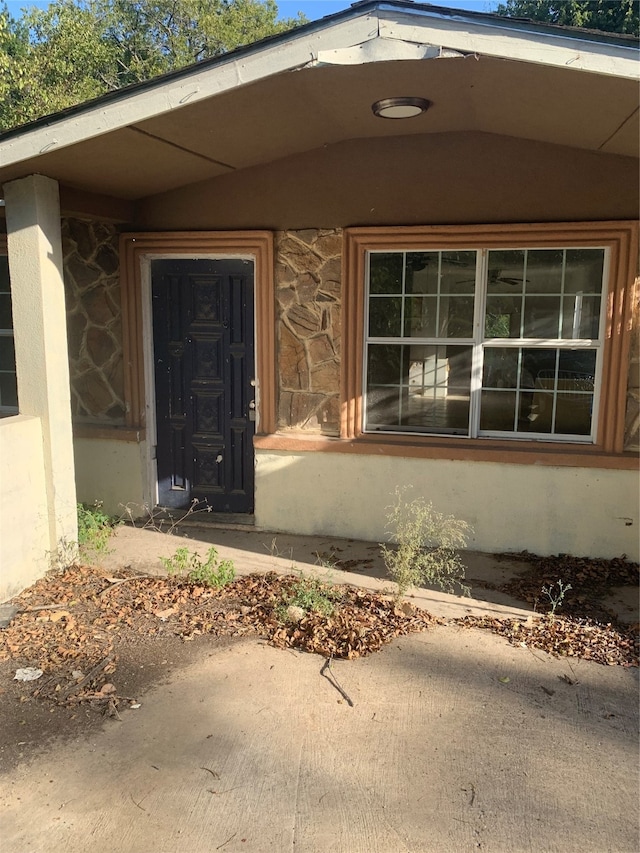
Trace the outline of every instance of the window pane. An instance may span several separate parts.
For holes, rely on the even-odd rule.
[[[441,278],[440,289],[441,293],[454,294],[473,294],[475,290],[476,268],[476,251],[458,252],[450,252],[442,252],[441,259]]]
[[[595,350],[565,350],[558,348],[518,348],[486,347],[484,357],[480,426],[481,431],[514,431],[520,433],[570,435],[585,436],[590,434],[596,361]]]
[[[483,372],[483,387],[498,389],[518,387],[519,360],[520,349],[492,348],[485,349]]]
[[[573,249],[566,252],[565,292],[570,293],[601,294],[603,282],[604,249]]]
[[[10,286],[8,262],[8,257],[5,255],[0,255],[0,293],[10,293]]]
[[[12,321],[11,298],[10,294],[6,293],[0,293],[0,330],[11,330],[13,327]]]
[[[0,259],[0,333],[4,330],[5,334],[0,334],[0,417],[10,415],[18,412],[17,385],[15,367],[15,351],[12,330],[13,326],[12,321],[11,300],[8,263],[8,259],[4,254]]]
[[[487,391],[483,390],[481,396],[481,408],[480,429],[488,431],[514,431],[515,409],[517,396],[515,392],[509,391]]]
[[[599,336],[601,297],[592,295],[585,295],[581,293],[566,294],[563,301],[563,316],[562,337],[566,339],[575,339],[596,340]]]
[[[533,430],[537,432],[548,432],[560,434],[590,435],[591,427],[596,356],[595,350],[558,350],[540,352],[534,357],[534,351],[529,351],[527,361],[535,372],[534,378],[535,386],[531,416]],[[537,363],[534,369],[534,359]]]
[[[369,335],[372,337],[401,337],[401,321],[402,297],[389,298],[391,297],[376,297],[370,299],[369,306]]]
[[[528,351],[521,348],[492,348],[485,348],[483,374],[483,389],[481,395],[481,407],[480,430],[492,431],[527,432],[531,430],[530,415],[533,395],[534,379],[525,357]]]
[[[403,345],[370,344],[368,348],[368,379],[370,385],[381,385],[388,384],[399,385],[404,372],[402,358]]]
[[[468,433],[471,365],[471,347],[400,345],[394,346],[370,345],[366,413],[366,425],[370,428],[392,428],[404,427],[408,431],[421,431],[433,433]],[[392,379],[401,376],[399,385]]]
[[[4,336],[0,335],[0,371],[4,372],[8,371],[15,372],[15,354],[14,341],[12,336]]]
[[[406,337],[436,337],[437,296],[426,296],[424,297],[407,297],[405,300],[405,324],[404,333]]]
[[[441,296],[440,300],[439,337],[448,338],[471,338],[473,333],[474,297],[465,297]]]
[[[438,292],[439,276],[439,252],[420,252],[418,253],[407,253],[405,290],[409,294],[429,294],[434,295]]]
[[[560,302],[560,296],[527,296],[525,298],[523,333],[523,338],[544,338],[551,339],[558,338],[560,334],[559,324]]]
[[[521,318],[522,296],[498,295],[488,295],[486,302],[485,325],[485,338],[489,339],[502,337],[511,338],[521,337]]]
[[[403,392],[402,387],[402,378],[408,371],[408,348],[402,345],[372,345],[368,346],[368,373],[366,407],[366,426],[381,427],[397,427],[400,422],[401,400]]]
[[[488,254],[488,293],[506,293],[511,295],[523,292],[524,266],[525,254],[524,250],[490,250]]]
[[[370,258],[370,294],[393,294],[402,292],[403,253],[399,252],[391,253],[371,253]]]
[[[17,385],[15,372],[10,372],[6,373],[0,372],[0,407],[11,407],[17,411]]]
[[[526,277],[526,293],[560,293],[562,288],[562,279],[564,251],[560,249],[550,250],[529,250],[527,254]]]

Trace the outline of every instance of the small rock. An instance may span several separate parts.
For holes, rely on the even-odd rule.
[[[299,623],[304,617],[306,615],[306,611],[302,607],[294,605],[287,606],[286,615],[288,622]]]
[[[16,606],[9,604],[0,604],[0,629],[8,627],[18,610]]]
[[[14,680],[23,681],[31,681],[36,680],[43,675],[43,670],[32,667],[27,667],[18,669],[14,677]]]

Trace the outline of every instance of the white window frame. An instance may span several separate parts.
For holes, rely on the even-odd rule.
[[[488,284],[488,259],[490,251],[530,251],[550,249],[546,243],[521,245],[514,243],[484,247],[460,244],[455,246],[455,252],[476,252],[476,276],[474,300],[473,338],[413,337],[377,337],[369,335],[370,281],[370,258],[376,254],[402,254],[424,252],[451,251],[452,247],[443,245],[440,249],[431,243],[422,250],[414,245],[404,247],[397,245],[366,250],[365,257],[364,319],[362,362],[363,387],[362,430],[365,435],[399,435],[448,438],[460,440],[479,439],[506,439],[513,441],[584,444],[596,444],[600,412],[600,401],[602,389],[607,305],[607,294],[609,289],[610,249],[595,242],[589,246],[568,244],[554,247],[566,251],[585,249],[603,251],[603,269],[600,296],[599,337],[595,339],[484,338],[486,300]],[[482,380],[485,349],[489,348],[574,350],[578,349],[595,351],[596,358],[590,435],[525,431],[480,430]],[[472,352],[469,416],[469,425],[467,433],[397,427],[367,425],[368,344],[431,346],[471,346]],[[406,263],[403,262],[402,296],[404,309]],[[558,397],[556,387],[552,403],[555,414]]]

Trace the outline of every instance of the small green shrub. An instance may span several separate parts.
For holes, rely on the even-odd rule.
[[[326,616],[330,616],[335,612],[336,604],[343,595],[340,590],[323,583],[316,578],[306,577],[301,574],[298,579],[294,581],[282,595],[282,599],[275,610],[277,618],[282,622],[287,621],[287,609],[292,606],[301,608],[307,613],[313,612]]]
[[[190,552],[186,546],[177,549],[173,557],[161,557],[160,561],[170,575],[184,576],[189,582],[219,588],[231,582],[235,577],[235,568],[232,560],[218,560],[218,553],[215,547],[211,547],[203,560],[195,553]]]
[[[78,545],[81,552],[85,555],[91,554],[95,555],[103,554],[108,551],[108,542],[113,533],[117,522],[103,511],[102,502],[96,501],[93,505],[77,503],[78,541]]]
[[[436,585],[446,592],[454,592],[458,589],[467,596],[471,591],[463,582],[465,575],[465,567],[456,551],[466,546],[470,527],[466,522],[437,512],[431,503],[419,498],[409,502],[404,499],[404,489],[397,488],[395,503],[388,508],[387,527],[391,539],[398,543],[396,547],[381,544],[382,555],[388,572],[397,585],[397,598],[405,594],[410,587],[426,584]]]

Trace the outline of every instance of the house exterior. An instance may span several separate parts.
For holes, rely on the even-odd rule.
[[[13,321],[1,320],[0,473],[1,593],[10,594],[42,572],[50,552],[75,538],[75,501],[103,500],[106,509],[186,506],[205,499],[216,513],[248,516],[261,529],[381,540],[396,485],[471,523],[474,549],[638,557],[639,346],[638,341],[638,46],[631,39],[404,2],[367,2],[280,36],[80,106],[0,136],[0,179],[4,193],[8,270],[0,284],[6,319],[10,276]],[[7,354],[14,338],[16,379]]]

